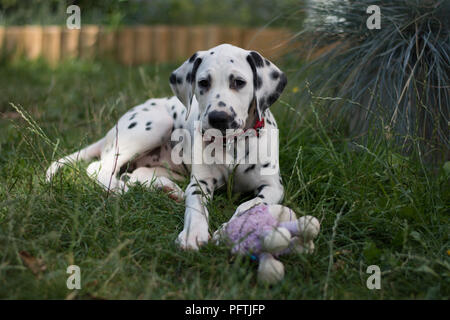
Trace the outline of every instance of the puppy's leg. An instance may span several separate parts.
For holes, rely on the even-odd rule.
[[[123,191],[126,192],[133,184],[140,183],[147,187],[160,189],[169,194],[169,197],[178,202],[182,201],[184,194],[181,188],[175,183],[170,179],[181,180],[183,177],[162,167],[154,167],[150,168],[144,167],[140,167],[135,170],[131,173],[123,173],[120,179],[123,183]]]
[[[265,204],[277,204],[281,202],[283,198],[284,194],[284,189],[279,180],[278,174],[272,177],[274,178],[267,179],[260,183],[260,184],[255,191],[256,197],[239,205],[234,214],[232,218],[237,215],[249,209],[254,206],[262,203]]]
[[[106,137],[94,143],[85,148],[75,152],[58,160],[53,162],[49,167],[46,173],[46,180],[49,182],[61,167],[68,164],[83,160],[88,161],[96,157],[99,157],[100,155],[106,140]]]
[[[177,239],[177,244],[183,249],[189,249],[198,250],[199,246],[207,242],[210,238],[208,228],[209,213],[206,204],[212,197],[215,188],[218,182],[219,184],[221,179],[218,175],[217,171],[213,172],[209,166],[199,166],[193,165],[191,180],[185,192],[185,199],[186,206],[184,218],[184,226],[183,230],[179,235]]]

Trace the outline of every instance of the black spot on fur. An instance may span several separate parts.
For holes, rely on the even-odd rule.
[[[223,107],[227,106],[226,105],[223,101],[219,101],[218,106]]]
[[[246,173],[254,169],[255,169],[256,165],[254,164],[252,164],[252,165],[245,169],[244,172],[245,173]]]
[[[211,55],[215,54],[214,53],[214,51],[210,52]]]
[[[279,97],[283,91],[287,83],[287,78],[284,73],[281,73],[279,77],[280,77],[280,79],[275,89],[275,92],[271,94],[267,97],[267,106],[265,107],[268,107],[274,103]]]
[[[148,108],[144,108],[141,110],[145,111],[149,111],[149,109]]]
[[[220,94],[218,94],[217,93],[216,98],[220,98]]]
[[[175,109],[175,105],[174,104],[171,108],[171,110],[174,110]]]
[[[216,180],[218,179],[214,178],[212,180],[214,185],[216,185],[218,181]]]
[[[267,163],[262,166],[262,167],[267,168],[270,164],[271,163]]]
[[[285,74],[283,72],[280,77],[280,80],[278,84],[277,83],[276,92],[279,94],[281,94],[283,91],[287,83],[287,78]]]
[[[256,66],[257,67],[259,68],[264,66],[263,60],[261,56],[256,52],[255,51],[251,51],[250,54],[254,61]]]
[[[261,194],[262,195],[257,195],[258,198],[264,199],[265,197],[265,196]]]
[[[151,127],[152,121],[148,121],[146,124],[146,126],[145,130],[147,131],[151,130]]]
[[[186,76],[186,81],[190,83],[192,83],[191,74],[191,72],[188,72]]]
[[[259,76],[257,76],[256,87],[256,89],[260,89],[262,85],[262,78]]]
[[[251,55],[249,54],[246,59],[250,66],[252,71],[253,77],[253,83],[255,90],[257,86],[257,79],[256,66],[254,61]]]
[[[259,194],[262,190],[263,189],[269,185],[263,184],[261,185],[256,189]]]
[[[128,129],[131,129],[137,125],[137,122],[135,122],[131,123],[128,127]]]
[[[229,60],[231,61],[229,62],[234,63],[234,60],[232,59]]]
[[[192,82],[195,82],[196,75],[198,68],[202,62],[202,59],[201,58],[197,58],[194,63],[194,64],[192,71],[192,75],[191,76]]]
[[[270,95],[269,95],[268,99],[266,100],[268,100],[268,104],[269,106],[273,104],[279,97],[279,94],[278,93],[274,93]]]
[[[173,113],[173,119],[175,120],[177,117],[177,113],[175,113],[177,112]]]
[[[196,58],[198,54],[197,52],[195,53],[189,58],[189,62],[192,63]]]
[[[279,75],[279,72],[275,70],[273,72],[272,70],[271,77],[271,78],[275,80],[278,79]]]
[[[151,103],[152,107],[153,106],[157,104],[154,102]]]
[[[175,73],[172,73],[169,78],[169,80],[170,84],[174,85],[176,82],[176,77]]]
[[[183,81],[184,80],[180,77],[177,77],[177,81],[176,79],[177,84],[181,85]]]

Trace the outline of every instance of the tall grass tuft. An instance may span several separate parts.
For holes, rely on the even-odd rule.
[[[418,150],[428,159],[439,160],[449,157],[449,93],[450,15],[450,1],[441,0],[349,1],[310,1],[306,8],[309,14],[301,39],[306,32],[316,49],[325,46],[331,49],[312,59],[300,72],[301,76],[308,78],[310,91],[316,96],[330,96],[334,98],[326,100],[330,119],[344,119],[345,127],[354,136],[364,135],[370,128],[375,126],[398,143],[404,151]],[[366,24],[370,14],[366,12],[368,6],[376,4],[381,8],[381,28],[369,30]]]

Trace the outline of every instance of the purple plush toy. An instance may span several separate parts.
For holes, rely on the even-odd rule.
[[[294,251],[311,253],[314,249],[313,239],[318,235],[320,228],[319,222],[315,217],[309,216],[305,216],[297,219],[295,213],[290,209],[281,205],[265,205],[261,204],[253,207],[248,210],[233,216],[229,222],[224,224],[214,235],[214,240],[218,242],[222,241],[228,243],[231,247],[232,253],[239,254],[248,254],[256,256],[259,260],[258,275],[258,280],[270,284],[280,281],[284,276],[284,265],[274,257]]]

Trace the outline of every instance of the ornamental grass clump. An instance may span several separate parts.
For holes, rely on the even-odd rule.
[[[370,129],[375,127],[386,137],[394,141],[406,152],[417,150],[427,159],[442,160],[449,157],[449,99],[450,11],[450,1],[421,1],[417,0],[375,1],[361,0],[363,1],[310,1],[307,8],[308,18],[304,24],[305,29],[300,38],[304,38],[303,34],[309,34],[315,48],[323,46],[331,48],[312,60],[301,70],[300,75],[305,78],[309,90],[305,90],[305,97],[328,97],[324,101],[329,119],[336,123],[345,123],[345,127],[352,136],[364,136]],[[380,10],[380,29],[369,29],[366,22],[372,14],[365,12],[370,5],[377,5]],[[302,99],[300,104],[305,105]]]

